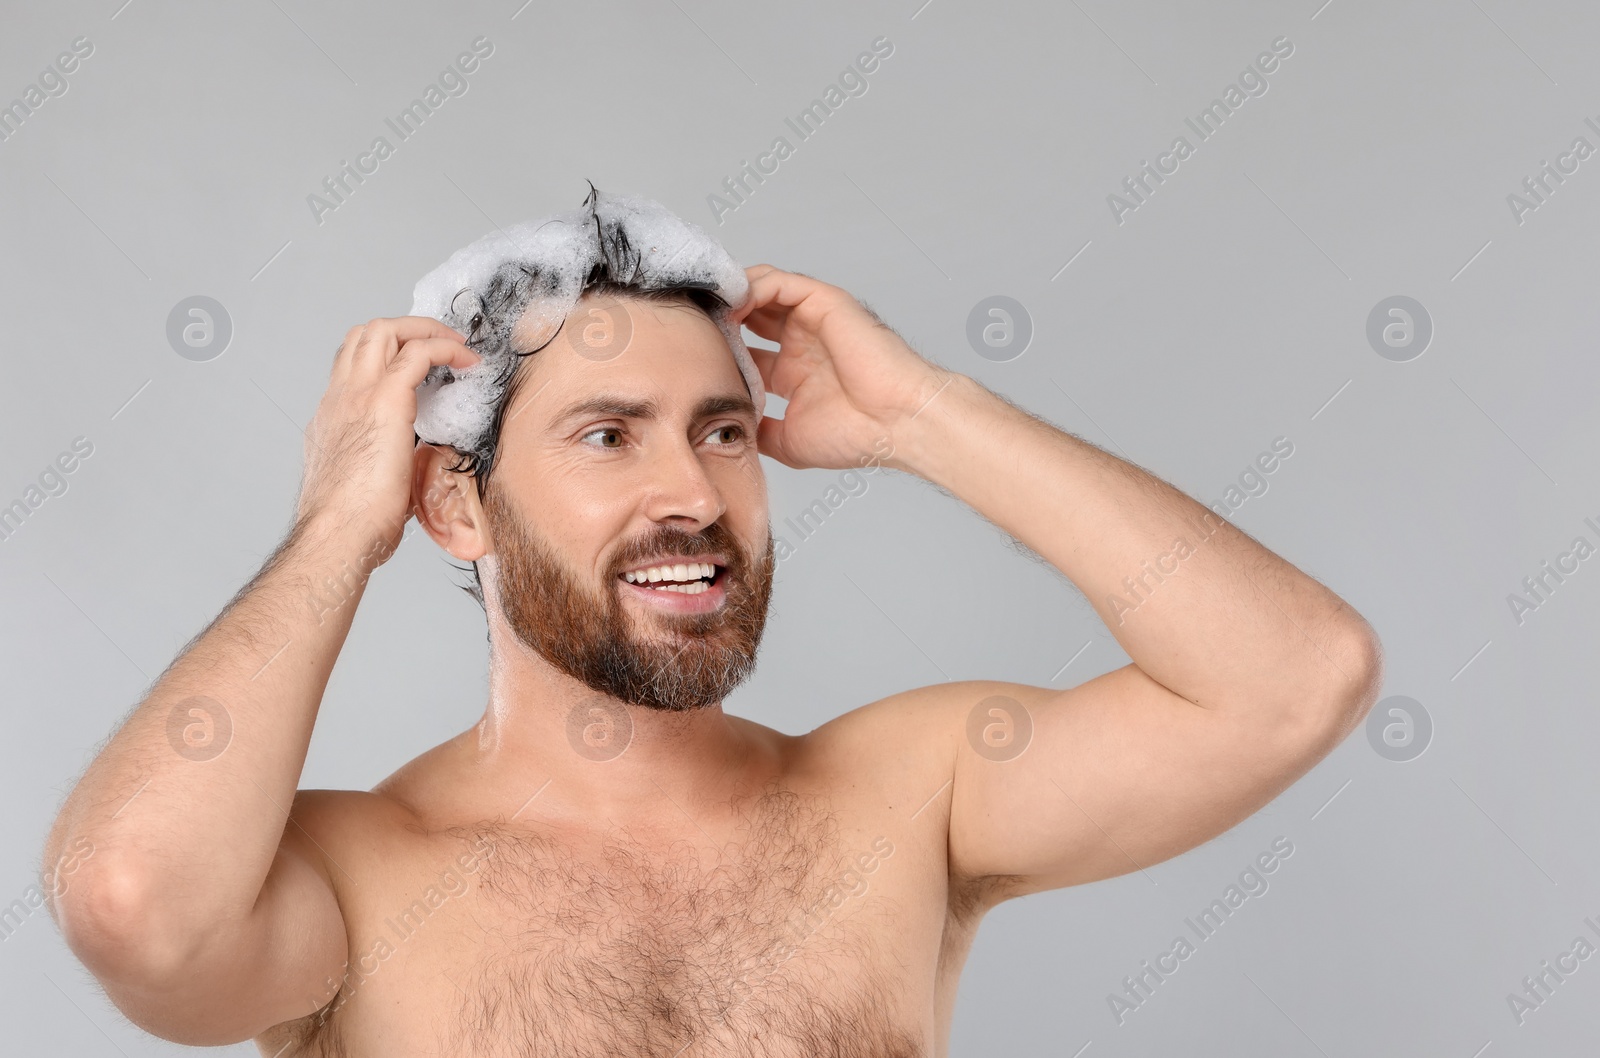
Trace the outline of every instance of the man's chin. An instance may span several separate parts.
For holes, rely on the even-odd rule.
[[[612,687],[614,691],[627,687],[629,692],[618,696],[629,703],[666,712],[688,712],[718,704],[753,671],[753,658],[720,640],[721,636],[669,633],[650,637],[642,642],[631,636],[627,641],[627,677]]]

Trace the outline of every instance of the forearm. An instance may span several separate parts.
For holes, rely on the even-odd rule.
[[[305,758],[319,703],[365,584],[360,545],[339,533],[301,523],[228,607],[167,670],[82,777],[57,818],[45,856],[50,864],[67,845],[88,843],[94,851],[55,908],[70,939],[112,929],[112,920],[134,912],[143,920],[142,933],[177,951],[242,921],[254,906],[278,848]]]
[[[1056,566],[1083,592],[1136,665],[1157,682],[1196,704],[1212,708],[1253,707],[1267,703],[1291,708],[1310,694],[1361,697],[1371,684],[1371,633],[1357,613],[1331,592],[1191,498],[1126,461],[1031,417],[965,376],[959,376],[897,432],[894,464],[950,491]]]

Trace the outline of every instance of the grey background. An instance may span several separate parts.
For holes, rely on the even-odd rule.
[[[1004,904],[988,917],[967,968],[952,1031],[955,1055],[1574,1055],[1594,1052],[1600,964],[1588,962],[1519,1027],[1505,999],[1600,916],[1594,639],[1600,560],[1590,559],[1519,625],[1506,597],[1599,519],[1594,288],[1600,156],[1517,224],[1505,197],[1572,142],[1600,112],[1600,11],[1585,3],[1494,0],[1156,3],[875,3],[383,4],[9,3],[0,40],[0,102],[11,99],[80,34],[96,46],[69,83],[0,147],[0,301],[6,317],[0,504],[11,503],[80,435],[95,451],[0,549],[0,660],[6,694],[0,810],[0,902],[22,895],[57,803],[121,715],[251,574],[287,528],[300,475],[301,439],[350,325],[408,311],[415,278],[488,229],[578,205],[588,187],[649,195],[716,233],[739,260],[809,272],[859,294],[921,350],[1211,503],[1280,435],[1296,447],[1233,521],[1352,602],[1385,640],[1388,694],[1423,702],[1435,725],[1427,752],[1404,764],[1382,758],[1360,731],[1267,809],[1204,847],[1144,872]],[[1127,660],[1065,580],[1014,551],[981,517],[916,479],[884,473],[782,565],[761,667],[728,709],[796,734],[885,693],[948,679],[999,678],[1066,688]],[[419,533],[375,576],[328,690],[302,785],[364,788],[477,718],[485,695],[483,621],[435,546]],[[115,1013],[39,911],[0,945],[0,1015],[8,1054],[177,1054]],[[305,199],[480,34],[495,44],[477,74],[340,207],[316,224]],[[1296,852],[1238,913],[1119,1027],[1106,1001],[1281,834]],[[881,34],[895,45],[869,87],[802,144],[783,126]],[[164,337],[168,311],[193,294],[218,299],[235,328],[225,354],[201,364],[177,356]],[[1026,305],[1035,333],[1024,356],[997,364],[966,344],[968,311],[996,293]],[[1417,298],[1435,324],[1424,356],[1392,363],[1366,343],[1368,310],[1392,294]],[[1204,144],[1183,127],[1279,35],[1296,45],[1269,83]],[[1197,149],[1143,206],[1115,224],[1105,197],[1180,134]],[[719,227],[705,197],[782,133],[796,153]],[[836,475],[767,464],[775,525],[819,497]]]

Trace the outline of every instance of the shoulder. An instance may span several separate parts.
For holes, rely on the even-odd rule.
[[[296,792],[285,841],[311,847],[324,862],[346,856],[359,860],[392,852],[396,841],[425,832],[423,813],[419,809],[430,789],[438,783],[438,766],[453,744],[454,739],[431,749],[405,764],[370,790],[303,789]]]
[[[960,733],[972,716],[987,717],[990,709],[1005,708],[1011,702],[1027,707],[1059,692],[1053,689],[997,680],[965,680],[929,685],[898,692],[855,708],[818,727],[805,738],[842,745],[889,739],[901,741],[941,740]]]
[[[874,776],[887,788],[931,794],[940,782],[954,777],[957,757],[972,737],[980,737],[988,724],[1007,722],[1026,723],[1026,711],[1055,690],[996,680],[968,680],[942,683],[905,690],[858,706],[797,738],[797,757],[815,767],[859,777]],[[938,780],[931,789],[929,779]]]
[[[416,829],[419,824],[416,814],[403,802],[381,793],[351,790],[302,789],[295,795],[284,837],[286,843],[338,870],[338,865],[329,861],[344,856],[360,858],[364,851],[380,856],[388,843],[385,838]]]

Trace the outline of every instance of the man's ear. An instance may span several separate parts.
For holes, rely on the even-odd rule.
[[[461,455],[448,446],[428,444],[419,440],[414,451],[411,501],[417,522],[439,546],[456,558],[465,561],[476,561],[489,551],[487,522],[473,477],[465,472],[448,470],[448,466],[459,461]]]

